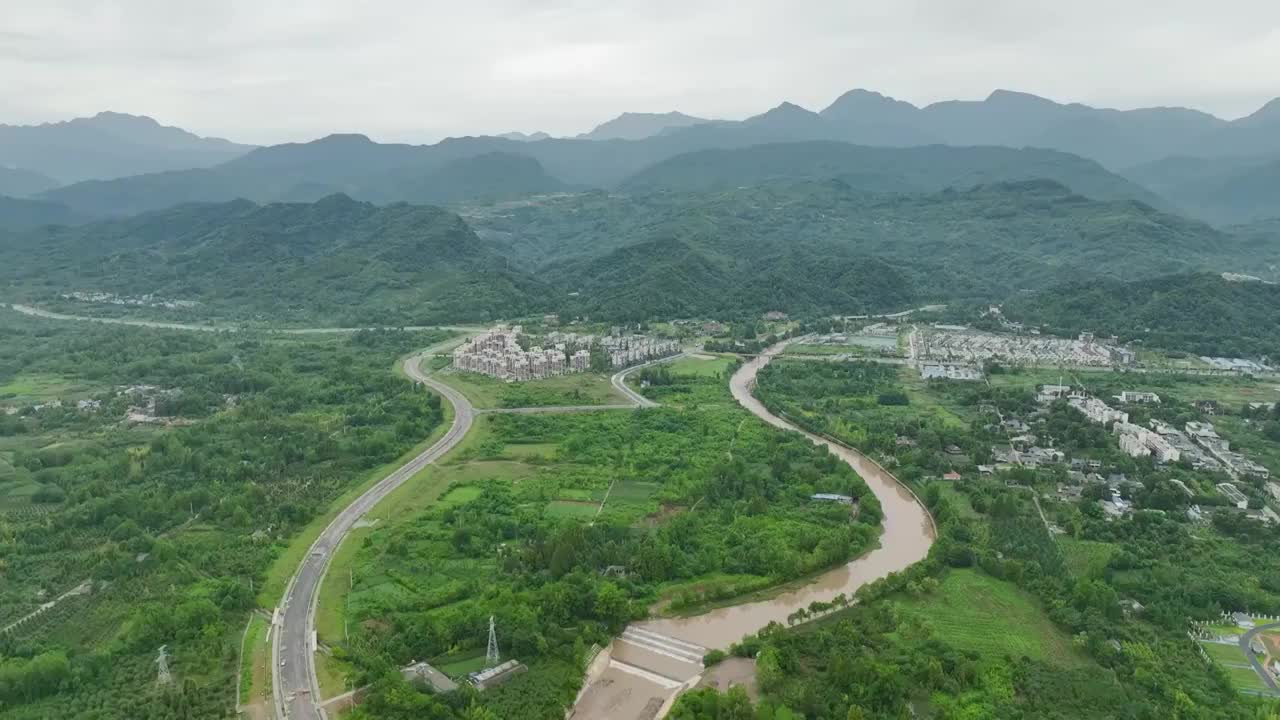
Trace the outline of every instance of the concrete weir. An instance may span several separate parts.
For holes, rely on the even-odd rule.
[[[701,657],[710,649],[722,649],[775,621],[784,625],[788,616],[816,601],[829,601],[841,594],[851,596],[860,587],[906,568],[924,558],[937,535],[932,518],[916,496],[876,462],[857,451],[804,431],[769,412],[752,394],[758,372],[792,341],[785,341],[766,350],[735,373],[730,382],[733,396],[745,408],[774,427],[800,432],[816,444],[823,445],[855,469],[878,498],[884,512],[880,546],[844,565],[822,574],[803,586],[766,600],[741,604],[686,618],[657,619],[632,624],[609,646],[607,661],[598,660],[569,716],[575,720],[653,720],[664,716],[680,693],[698,683],[702,673]]]

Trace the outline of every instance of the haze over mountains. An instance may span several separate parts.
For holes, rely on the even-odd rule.
[[[1280,102],[1233,123],[1188,109],[1102,110],[1002,91],[982,101],[939,103],[922,108],[859,89],[845,94],[819,113],[788,103],[740,121],[707,120],[677,113],[628,113],[574,139],[526,135],[451,138],[432,145],[378,143],[355,133],[258,148],[204,139],[145,118],[113,115],[7,132],[42,138],[44,153],[10,144],[9,153],[39,167],[0,167],[0,277],[11,299],[51,301],[72,290],[190,299],[225,317],[244,318],[277,311],[297,322],[483,321],[514,313],[549,311],[621,319],[753,313],[774,309],[805,313],[889,311],[924,301],[998,300],[1072,281],[1134,282],[1176,273],[1233,271],[1280,278]],[[147,166],[169,169],[58,185],[60,179]]]
[[[256,148],[202,138],[141,118],[105,113],[92,118],[30,128],[1,128],[0,137],[41,138],[36,143],[0,143],[0,164],[23,169],[0,174],[0,195],[42,197],[89,216],[124,215],[189,202],[313,200],[338,191],[376,202],[443,202],[498,199],[568,188],[683,189],[702,187],[718,172],[722,183],[745,171],[753,183],[767,177],[816,178],[839,176],[865,189],[899,192],[910,189],[877,164],[852,166],[878,156],[868,150],[831,149],[838,162],[811,152],[768,167],[755,165],[765,153],[694,155],[664,166],[664,162],[688,154],[782,143],[833,141],[872,148],[900,148],[948,145],[936,151],[944,164],[963,147],[1041,148],[1039,156],[1002,153],[1023,166],[1000,174],[959,172],[947,181],[959,188],[990,181],[1046,177],[1098,198],[1131,197],[1218,223],[1248,222],[1280,214],[1280,101],[1273,101],[1250,116],[1232,122],[1182,107],[1121,111],[1058,103],[1021,92],[997,91],[982,101],[946,101],[920,108],[867,90],[852,90],[818,113],[787,102],[741,121],[707,120],[680,113],[626,113],[573,139],[551,138],[544,134],[451,138],[433,145],[381,144],[360,135],[334,135],[314,141]],[[97,178],[51,189],[49,182]],[[470,168],[456,165],[485,155]]]
[[[32,126],[0,125],[0,166],[38,173],[61,183],[70,183],[92,179],[107,179],[170,170],[212,166],[242,155],[253,147],[215,138],[202,138],[179,128],[163,126],[152,118],[111,112],[102,112],[92,117]]]

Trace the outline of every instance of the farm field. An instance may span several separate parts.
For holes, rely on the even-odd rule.
[[[953,570],[943,580],[938,591],[929,596],[901,601],[903,609],[934,629],[941,638],[958,648],[973,651],[992,658],[1025,656],[1064,668],[1085,667],[1089,662],[1073,648],[1070,637],[1054,626],[1032,597],[1014,586],[972,570]]]
[[[611,383],[609,376],[595,373],[581,373],[517,383],[509,383],[475,373],[442,370],[435,376],[464,395],[479,409],[553,406],[562,405],[601,405],[626,403],[627,399],[618,393]]]

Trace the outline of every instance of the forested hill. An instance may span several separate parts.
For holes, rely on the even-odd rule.
[[[1213,273],[1168,276],[1129,283],[1106,279],[1067,284],[1028,296],[1016,298],[1005,304],[1003,313],[1011,319],[1042,326],[1055,333],[1073,334],[1086,330],[1118,335],[1124,340],[1140,341],[1146,345],[1207,355],[1251,357],[1261,355],[1280,358],[1280,285],[1257,281],[1231,281]]]
[[[244,200],[212,205],[189,205],[123,220],[99,222],[80,227],[47,227],[12,236],[0,244],[0,279],[25,297],[45,297],[74,290],[199,301],[204,312],[242,317],[251,312],[279,322],[323,320],[327,324],[390,324],[450,320],[483,320],[541,309],[548,292],[528,276],[508,269],[508,261],[472,231],[457,215],[435,207],[398,204],[381,208],[337,194],[312,204],[256,205]]]
[[[504,245],[515,260],[526,266],[548,265],[547,272],[559,277],[600,272],[600,264],[586,264],[581,257],[598,258],[616,250],[663,240],[677,240],[707,258],[726,257],[738,262],[792,252],[816,258],[876,257],[902,269],[914,286],[936,298],[998,298],[1025,289],[1042,289],[1067,280],[1096,277],[1135,279],[1202,269],[1241,271],[1253,265],[1258,247],[1200,223],[1169,215],[1133,201],[1102,202],[1086,198],[1048,180],[996,184],[967,190],[887,197],[862,192],[840,181],[778,183],[704,194],[670,193],[630,196],[593,193],[550,199],[519,206],[469,209],[467,218],[480,234]],[[668,260],[659,252],[651,260],[660,264]],[[616,258],[626,264],[631,255]]]
[[[860,313],[899,310],[915,302],[918,296],[913,282],[905,273],[883,260],[854,254],[848,250],[767,242],[746,242],[736,245],[737,253],[718,252],[716,246],[693,239],[685,241],[670,237],[620,248],[603,256],[563,262],[548,268],[542,273],[558,286],[572,292],[560,305],[573,315],[602,316],[630,320],[707,316],[725,317],[752,316],[772,310],[811,314]]]
[[[1094,161],[1052,150],[993,147],[953,147],[938,145],[907,148],[868,147],[828,141],[798,143],[775,143],[735,149],[713,149],[679,155],[649,167],[623,182],[620,189],[627,192],[671,191],[694,192],[728,189],[782,179],[838,179],[852,187],[873,192],[890,193],[934,192],[949,187],[960,189],[998,182],[1046,179],[1060,183],[1081,194],[1101,200],[1134,199],[1158,207],[1166,203],[1147,189],[1108,171]]]
[[[534,201],[469,208],[465,219],[439,208],[398,204],[382,207],[336,195],[311,204],[289,203],[260,206],[248,201],[180,206],[169,210],[78,227],[42,227],[0,236],[0,282],[8,285],[6,300],[47,300],[74,291],[199,302],[189,317],[259,318],[298,324],[415,324],[439,321],[478,321],[548,311],[617,319],[746,314],[775,310],[797,313],[854,313],[899,309],[922,301],[970,299],[990,301],[1068,281],[1101,278],[1132,280],[1203,270],[1248,272],[1270,245],[1264,241],[1243,239],[1130,200],[1104,202],[1086,198],[1051,180],[998,183],[960,191],[885,196],[861,191],[839,180],[775,183],[723,192],[614,195],[598,192],[547,196]]]

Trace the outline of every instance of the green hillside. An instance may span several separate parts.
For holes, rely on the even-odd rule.
[[[879,259],[814,248],[787,247],[767,242],[738,245],[735,253],[718,253],[712,245],[668,238],[627,246],[602,256],[559,264],[545,270],[546,277],[572,293],[562,305],[573,315],[602,316],[636,320],[677,317],[754,315],[780,308],[793,313],[856,313],[901,309],[917,299],[913,284],[902,271]]]
[[[205,311],[240,317],[257,313],[278,321],[324,321],[331,324],[401,324],[443,319],[480,320],[537,309],[544,289],[525,275],[507,270],[507,262],[487,243],[480,240],[458,216],[435,207],[399,204],[381,208],[337,195],[313,204],[279,204],[259,206],[244,200],[218,205],[191,205],[119,221],[101,222],[78,228],[46,228],[11,237],[0,267],[0,278],[20,288],[24,296],[37,298],[71,290],[106,292],[133,297],[151,294],[164,299],[195,300],[207,306]]]
[[[639,172],[620,185],[627,192],[723,190],[780,179],[839,179],[852,187],[873,192],[932,192],[951,187],[962,189],[989,183],[1043,179],[1053,180],[1095,199],[1134,199],[1158,207],[1164,202],[1151,192],[1108,171],[1094,161],[1052,150],[993,147],[951,147],[938,145],[907,148],[868,147],[828,141],[768,144],[736,149],[714,149],[678,155]]]
[[[507,207],[470,208],[464,214],[481,235],[501,244],[521,265],[544,266],[555,277],[569,276],[564,264],[573,259],[580,274],[591,277],[600,269],[582,262],[629,246],[674,239],[710,258],[758,258],[795,249],[815,258],[876,257],[899,268],[910,284],[937,298],[997,298],[1025,289],[1042,289],[1068,280],[1096,277],[1135,279],[1199,269],[1238,270],[1251,267],[1262,246],[1132,201],[1102,202],[1085,198],[1049,180],[996,184],[967,190],[888,197],[859,191],[842,181],[782,182],[710,193],[659,193],[631,196],[591,193]]]
[[[1006,316],[1066,335],[1086,330],[1118,334],[1122,340],[1138,341],[1151,346],[1217,356],[1280,356],[1280,285],[1254,281],[1229,281],[1216,274],[1175,275],[1128,283],[1112,280],[1093,280],[1059,286],[1033,295],[1015,298],[1004,306]]]

